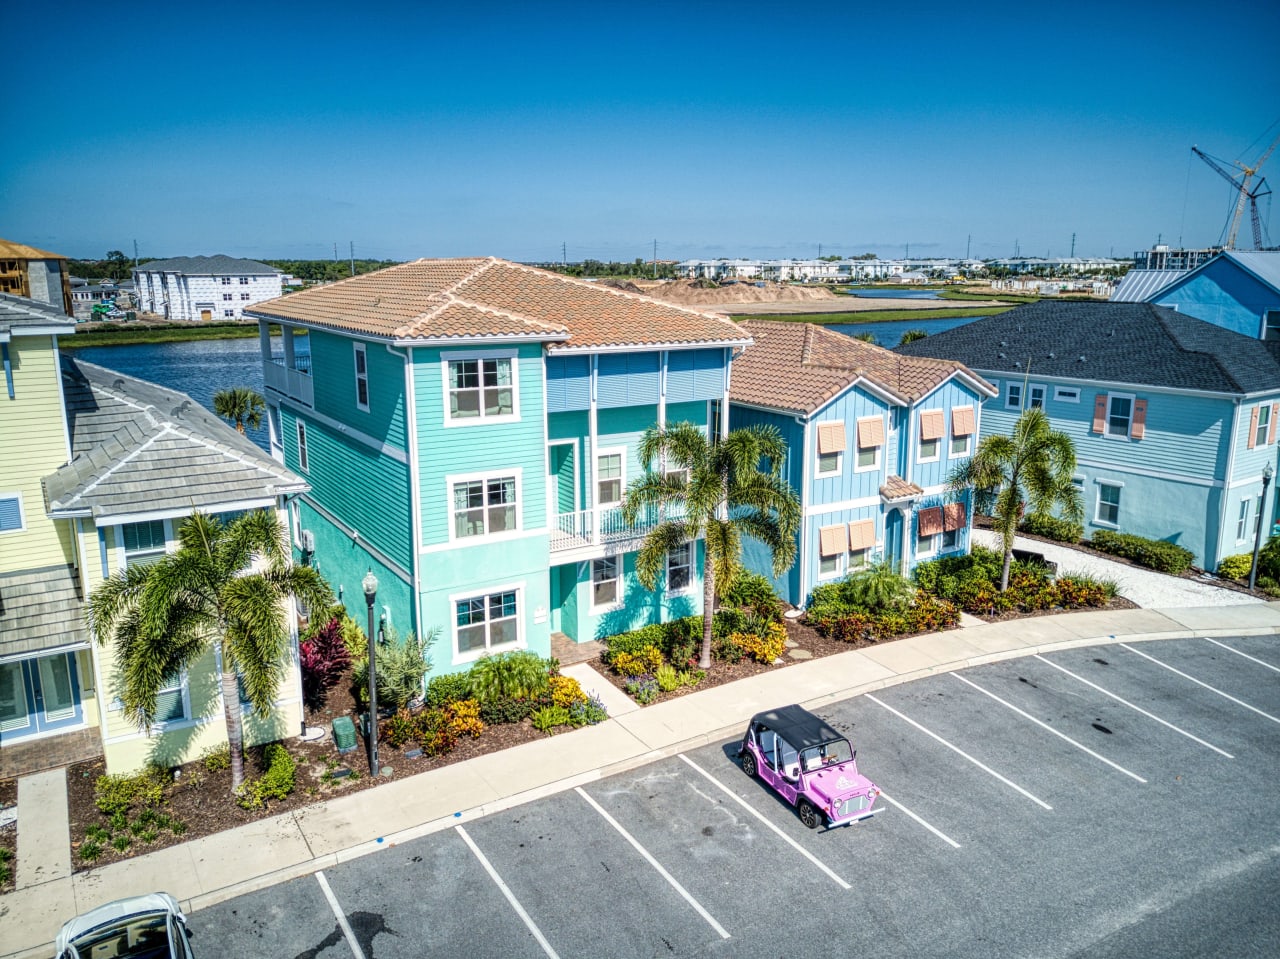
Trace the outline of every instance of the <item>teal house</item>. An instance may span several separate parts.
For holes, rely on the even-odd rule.
[[[657,515],[628,527],[620,508],[627,484],[641,473],[637,443],[647,427],[687,421],[711,432],[724,431],[732,355],[751,339],[728,319],[496,259],[421,260],[258,304],[249,312],[260,324],[273,452],[311,485],[291,506],[295,544],[326,577],[357,621],[364,623],[365,599],[359,583],[370,569],[379,581],[375,610],[381,625],[437,637],[429,651],[433,674],[462,670],[484,654],[522,648],[548,655],[553,632],[581,642],[701,612],[702,541],[689,542],[668,555],[666,575],[653,592],[635,577],[635,552]],[[281,352],[275,356],[267,324],[282,326]]]
[[[1169,308],[1142,303],[1057,302],[1045,300],[932,335],[894,350],[904,356],[946,356],[964,363],[1000,388],[998,394],[984,402],[980,433],[1008,435],[1021,412],[1030,406],[1044,409],[1054,427],[1072,438],[1079,466],[1074,480],[1084,499],[1086,537],[1098,530],[1114,530],[1175,543],[1193,552],[1197,566],[1213,571],[1225,556],[1251,552],[1259,532],[1266,537],[1276,514],[1277,422],[1280,418],[1280,364],[1270,342],[1261,342],[1255,328],[1248,336]]]
[[[956,361],[901,356],[877,346],[813,324],[745,320],[741,325],[754,342],[735,362],[730,394],[730,428],[761,424],[777,428],[787,445],[786,476],[802,500],[803,520],[798,536],[796,564],[774,584],[785,600],[803,607],[815,586],[840,578],[873,561],[885,561],[907,574],[921,561],[969,551],[971,522],[971,493],[948,493],[946,481],[953,468],[974,454],[984,401],[996,396],[995,387]],[[771,576],[770,555],[757,543],[744,543],[744,562],[760,573]]]

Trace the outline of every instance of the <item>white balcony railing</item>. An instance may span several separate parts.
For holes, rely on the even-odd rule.
[[[665,520],[682,518],[685,512],[682,505],[662,507],[650,507],[642,510],[635,524],[629,525],[624,521],[622,509],[618,507],[605,507],[558,514],[552,525],[550,546],[553,552],[614,544],[630,541],[641,537]]]
[[[289,369],[277,360],[264,365],[264,384],[267,388],[299,401],[309,406],[314,406],[314,382],[310,372],[310,357],[306,356],[306,369]],[[294,362],[304,358],[299,356]]]

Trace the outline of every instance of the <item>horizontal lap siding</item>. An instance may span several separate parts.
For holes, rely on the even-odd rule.
[[[816,414],[807,432],[806,443],[811,488],[805,506],[816,506],[866,497],[878,496],[879,487],[890,473],[896,472],[894,464],[888,460],[889,451],[885,447],[881,449],[880,469],[863,472],[855,472],[857,444],[857,418],[877,416],[883,420],[886,444],[893,425],[886,404],[860,389],[848,389],[839,397]],[[846,448],[841,459],[841,470],[837,475],[817,477],[817,424],[841,422],[845,424]]]
[[[418,464],[422,501],[421,516],[423,545],[430,546],[448,542],[452,499],[445,480],[446,475],[469,473],[499,473],[506,469],[521,468],[521,528],[527,530],[546,527],[546,438],[544,433],[542,348],[537,344],[521,344],[517,358],[520,421],[444,427],[445,370],[439,349],[414,349],[416,417],[419,441]]]
[[[354,340],[314,330],[309,336],[313,370],[315,410],[400,450],[406,450],[404,358],[390,354],[382,343],[367,343],[365,352],[368,375],[369,411],[356,407],[356,388]]]
[[[283,404],[280,409],[286,466],[303,476],[313,487],[308,496],[358,532],[361,538],[368,541],[406,569],[412,568],[409,472],[405,464],[303,416],[307,435],[308,471],[301,471],[298,459],[296,423],[299,414]]]
[[[1248,448],[1253,411],[1262,406],[1270,407],[1274,403],[1280,403],[1280,391],[1266,396],[1260,400],[1251,400],[1240,405],[1238,419],[1234,432],[1235,456],[1232,481],[1247,480],[1260,477],[1264,466],[1270,463],[1274,469],[1277,465],[1277,452],[1280,448],[1278,444],[1256,444],[1252,450]],[[1280,424],[1276,424],[1276,436],[1280,440]]]
[[[569,568],[577,578],[573,593],[572,609],[568,602],[563,608],[563,615],[574,614],[577,641],[600,640],[651,624],[668,622],[689,616],[700,615],[702,611],[702,577],[704,544],[699,540],[693,578],[688,590],[677,594],[668,594],[665,588],[665,576],[660,576],[652,591],[645,588],[636,572],[636,552],[623,554],[622,602],[615,608],[592,609],[593,589],[591,579],[591,563],[572,564]]]
[[[549,413],[588,409],[590,404],[590,358],[586,356],[548,356],[545,361],[547,408]]]
[[[625,483],[629,484],[642,475],[643,469],[638,456],[639,441],[644,431],[657,423],[657,406],[641,406],[615,409],[600,409],[597,414],[597,426],[598,446],[601,451],[611,447],[625,446],[627,451],[625,459]],[[594,501],[595,490],[590,490],[586,505],[590,506]]]
[[[700,350],[673,350],[668,353],[668,368],[666,398],[668,403],[702,400],[722,399],[725,389],[724,371],[727,361],[724,349],[704,349]]]

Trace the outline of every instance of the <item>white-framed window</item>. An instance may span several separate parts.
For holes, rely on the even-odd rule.
[[[945,432],[945,424],[946,418],[945,411],[941,409],[928,409],[920,411],[918,419],[919,423],[919,439],[917,455],[917,461],[922,463],[936,461],[941,457],[941,441]]]
[[[606,557],[592,560],[591,572],[592,576],[592,604],[594,608],[614,607],[620,603],[622,596],[622,562],[620,557]]]
[[[843,571],[842,566],[844,558],[841,554],[829,555],[819,555],[819,562],[818,575],[819,579],[831,579],[840,576]]]
[[[918,531],[916,546],[916,557],[925,557],[932,556],[936,551],[937,545],[938,534],[931,534],[923,533]]]
[[[688,590],[692,584],[692,574],[693,550],[692,543],[685,543],[669,551],[667,558],[667,565],[666,588],[668,593],[680,593]]]
[[[220,278],[222,285],[231,285],[231,277],[226,276]]]
[[[1107,415],[1104,427],[1105,435],[1126,438],[1130,436],[1133,418],[1134,396],[1130,394],[1113,394],[1108,395]]]
[[[936,439],[925,439],[922,437],[919,444],[919,450],[917,461],[921,463],[936,461],[940,458],[940,440]]]
[[[870,548],[864,548],[850,551],[848,555],[848,564],[847,568],[851,572],[867,567],[870,562]]]
[[[1121,485],[1099,482],[1097,506],[1095,517],[1095,523],[1118,528],[1118,520],[1121,496]]]
[[[251,294],[246,292],[240,294],[240,300],[245,301],[249,301],[251,298]]]
[[[486,594],[453,599],[455,610],[454,625],[455,657],[460,660],[475,659],[489,652],[506,650],[520,645],[520,624],[519,620],[520,590],[514,586]]]
[[[367,363],[366,344],[358,342],[353,344],[354,358],[355,392],[356,405],[359,410],[368,412],[369,408],[369,381]]]
[[[1236,541],[1241,542],[1245,541],[1247,534],[1249,513],[1250,513],[1251,500],[1246,498],[1241,500],[1237,524]]]
[[[856,425],[856,449],[855,472],[879,470],[881,462],[881,451],[884,445],[884,421],[882,416],[858,418]]]
[[[1267,444],[1271,421],[1271,403],[1263,403],[1258,408],[1257,423],[1254,438],[1254,446],[1263,446]]]
[[[478,421],[490,422],[515,420],[519,418],[516,356],[514,352],[505,354],[444,354],[446,403],[445,425],[458,425]]]
[[[1028,408],[1044,408],[1047,393],[1047,389],[1044,385],[1032,384],[1028,388]]]
[[[222,300],[228,302],[233,300],[233,294],[229,293],[223,293],[222,296]]]
[[[944,552],[957,549],[960,545],[960,529],[945,529],[942,534],[942,542],[941,547]]]
[[[224,318],[234,318],[235,314],[235,309],[224,309],[223,314]]]
[[[828,476],[838,474],[841,470],[843,453],[839,451],[824,453],[818,452],[816,476]]]
[[[249,285],[249,277],[239,277],[239,285]]]
[[[126,567],[153,563],[165,555],[167,547],[165,525],[164,520],[153,520],[121,525],[122,540]]]
[[[718,441],[721,435],[722,427],[722,400],[709,400],[708,421],[709,438],[713,443]]]
[[[596,458],[596,501],[598,506],[615,506],[622,503],[625,489],[625,448],[620,448],[600,449]]]
[[[1055,402],[1079,403],[1080,399],[1080,391],[1078,387],[1070,387],[1056,386],[1054,390],[1053,398]]]
[[[964,457],[970,455],[972,439],[970,435],[959,436],[953,435],[950,442],[949,455],[952,457]]]
[[[309,472],[309,467],[307,440],[307,434],[305,424],[301,419],[295,419],[297,440],[299,469],[303,472]]]
[[[25,524],[21,492],[0,494],[0,533],[17,532],[25,529]]]
[[[470,475],[449,478],[453,515],[452,536],[454,540],[513,532],[519,528],[519,474],[500,475]]]
[[[669,478],[678,480],[683,485],[687,486],[690,479],[690,470],[686,467],[667,467],[664,474]]]
[[[831,421],[817,424],[817,456],[816,475],[820,477],[835,475],[841,472],[843,463],[843,454],[847,445],[844,421]]]
[[[161,726],[165,724],[187,720],[190,716],[189,695],[186,674],[179,673],[176,677],[167,677],[157,695],[154,725]]]
[[[1280,310],[1267,310],[1264,315],[1262,337],[1263,341],[1271,341],[1280,339]]]
[[[1010,381],[1006,384],[1005,409],[1021,409],[1022,403],[1022,385],[1020,382]]]

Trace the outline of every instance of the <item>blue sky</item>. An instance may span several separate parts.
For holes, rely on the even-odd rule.
[[[974,256],[1068,254],[1074,231],[1077,254],[1129,254],[1156,241],[1205,246],[1218,241],[1228,214],[1228,185],[1189,152],[1192,143],[1225,160],[1254,159],[1280,131],[1280,5],[1130,4],[1079,2],[1039,14],[1037,4],[790,5],[773,3],[521,4],[148,4],[108,9],[71,0],[41,30],[33,12],[19,43],[6,47],[7,72],[27,94],[9,101],[6,146],[0,153],[0,235],[80,258],[116,249],[156,256],[224,253],[260,257],[325,257],[334,253],[383,258],[488,254],[529,260],[600,258],[662,257],[811,256],[818,252],[963,256],[970,234]],[[1280,149],[1266,168],[1280,185]],[[1272,241],[1280,244],[1280,215],[1272,215]]]

